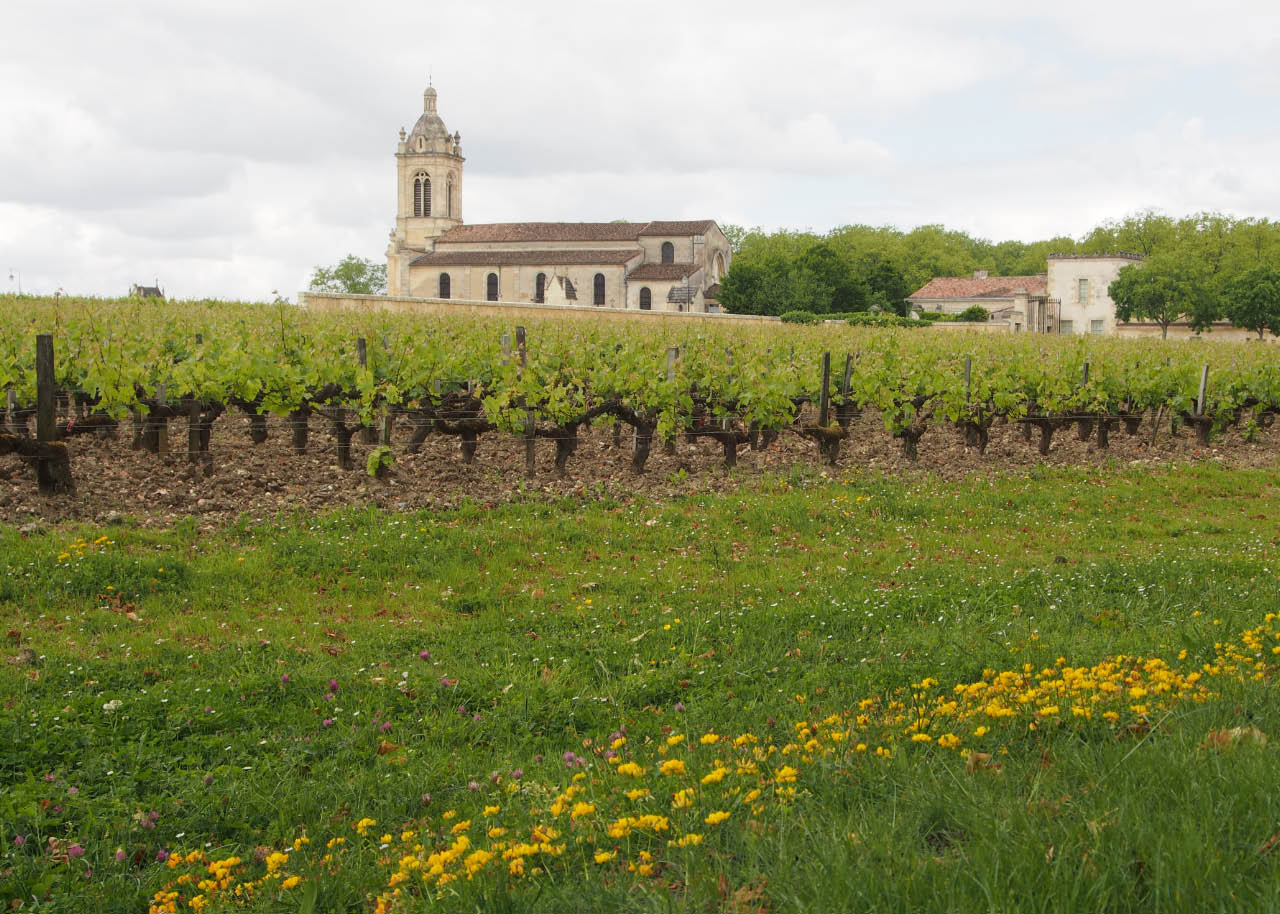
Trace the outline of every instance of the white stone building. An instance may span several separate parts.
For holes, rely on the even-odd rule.
[[[913,306],[928,311],[957,314],[976,303],[991,311],[991,320],[1006,323],[1012,332],[1113,335],[1116,331],[1115,304],[1109,294],[1109,287],[1123,267],[1143,262],[1141,255],[1122,253],[1105,255],[1049,255],[1047,273],[1030,276],[989,276],[986,271],[976,271],[972,277],[936,277],[907,299]]]
[[[1121,268],[1143,262],[1142,255],[1122,253],[1111,255],[1049,255],[1047,287],[1049,301],[1054,303],[1060,315],[1056,332],[1063,334],[1079,334],[1112,335],[1116,332],[1115,303],[1109,295],[1109,286],[1117,278]]]
[[[714,220],[631,223],[566,223],[538,222],[467,225],[463,219],[461,135],[449,132],[438,113],[436,91],[429,87],[424,94],[424,111],[407,135],[402,128],[396,153],[397,212],[388,250],[388,295],[429,298],[590,305],[604,308],[703,312],[717,309],[718,283],[730,266],[731,246]]]

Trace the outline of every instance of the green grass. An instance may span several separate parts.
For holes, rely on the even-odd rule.
[[[1277,608],[1280,473],[1200,466],[1163,471],[1057,469],[958,483],[861,477],[775,480],[747,493],[667,501],[534,503],[410,515],[351,510],[220,530],[68,527],[30,538],[0,527],[0,604],[6,636],[0,683],[0,902],[42,910],[145,911],[152,895],[184,871],[155,862],[159,850],[242,857],[232,883],[263,876],[254,848],[281,849],[308,835],[281,872],[303,877],[292,890],[267,881],[248,900],[216,892],[210,910],[245,904],[263,910],[368,911],[414,842],[431,851],[449,845],[451,824],[471,818],[471,850],[489,845],[479,822],[520,832],[554,821],[566,850],[539,873],[511,879],[502,860],[425,894],[418,874],[400,887],[410,909],[700,911],[1259,911],[1280,909],[1280,783],[1273,744],[1205,748],[1209,732],[1243,725],[1280,737],[1280,712],[1266,644],[1263,676],[1233,675],[1222,653]],[[1120,719],[1018,716],[974,737],[974,723],[933,719],[929,744],[913,743],[901,723],[862,726],[863,738],[892,750],[887,760],[829,740],[815,722],[836,714],[851,728],[863,699],[916,701],[995,671],[1094,665],[1114,655],[1160,657],[1185,673],[1215,666],[1200,701],[1152,701],[1145,716],[1122,705]],[[621,756],[641,764],[655,796],[634,808],[671,817],[669,833],[613,839],[603,834],[633,782],[615,773],[602,752],[625,727]],[[736,751],[698,743],[707,731],[777,747],[754,774],[703,787],[697,777]],[[688,737],[664,757],[688,760],[698,804],[672,811],[669,794],[686,782],[656,774],[669,733]],[[580,790],[599,810],[573,823],[548,808],[581,771]],[[795,799],[775,796],[780,765],[798,767]],[[793,725],[808,720],[825,748],[805,752]],[[987,752],[1000,767],[968,770],[962,751]],[[49,839],[85,849],[71,860],[49,852]],[[704,843],[677,849],[667,839],[697,829]],[[643,850],[653,854],[653,874],[630,871]],[[755,783],[766,791],[755,814],[743,794]],[[935,741],[952,728],[965,742],[949,751]],[[733,814],[720,826],[701,822],[716,807]],[[379,822],[362,837],[352,827],[362,816]],[[326,841],[346,837],[322,864]],[[194,887],[177,885],[185,911]]]

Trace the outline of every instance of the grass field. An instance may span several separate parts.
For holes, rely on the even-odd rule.
[[[1169,470],[1057,469],[959,484],[866,476],[777,478],[738,494],[658,501],[533,503],[409,515],[353,510],[219,530],[63,527],[30,537],[0,526],[0,604],[6,636],[0,682],[0,904],[38,911],[256,910],[765,911],[1263,911],[1280,909],[1280,770],[1271,736],[1278,735],[1280,472],[1197,466]]]

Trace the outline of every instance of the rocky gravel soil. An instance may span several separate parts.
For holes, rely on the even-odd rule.
[[[1232,429],[1204,448],[1187,427],[1173,434],[1166,421],[1152,442],[1153,423],[1147,418],[1135,436],[1114,429],[1107,450],[1098,449],[1094,440],[1079,441],[1075,425],[1056,431],[1047,457],[1038,453],[1039,431],[1026,441],[1020,425],[996,425],[985,455],[965,446],[962,436],[951,425],[932,426],[920,441],[918,461],[908,461],[877,415],[865,414],[852,423],[835,469],[823,465],[815,442],[787,431],[772,446],[756,451],[743,444],[735,470],[724,469],[720,444],[706,437],[689,443],[682,435],[672,456],[655,443],[643,476],[631,473],[631,432],[627,429],[616,447],[611,427],[585,428],[563,479],[554,473],[554,444],[538,440],[536,478],[525,478],[523,441],[498,432],[481,435],[473,464],[463,464],[457,438],[431,433],[418,454],[402,453],[411,430],[397,426],[391,440],[397,463],[384,479],[373,479],[363,470],[370,445],[355,443],[356,470],[337,468],[334,439],[316,424],[305,456],[291,453],[287,428],[273,420],[267,442],[252,444],[244,417],[224,416],[215,423],[211,440],[212,474],[187,461],[185,428],[174,428],[171,454],[159,456],[132,449],[124,429],[116,438],[82,436],[69,440],[76,492],[47,498],[38,494],[33,468],[13,456],[0,458],[0,522],[23,526],[77,521],[122,522],[167,526],[190,516],[207,529],[241,517],[256,520],[284,513],[317,511],[355,504],[397,510],[450,507],[467,500],[489,505],[527,498],[667,498],[748,487],[778,476],[872,472],[951,479],[1022,471],[1037,465],[1161,465],[1173,462],[1214,460],[1232,466],[1276,466],[1280,448],[1280,428],[1260,429],[1251,441]]]

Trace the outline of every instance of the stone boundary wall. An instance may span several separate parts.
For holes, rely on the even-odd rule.
[[[383,310],[400,313],[451,314],[482,316],[509,316],[522,313],[537,315],[563,314],[574,317],[588,316],[596,318],[629,320],[672,319],[767,323],[779,323],[781,318],[770,316],[691,312],[647,311],[576,305],[555,305],[525,302],[512,302],[325,293],[298,292],[298,305],[317,312],[350,310],[361,311]]]
[[[1238,343],[1243,342],[1276,342],[1277,338],[1267,334],[1260,341],[1255,332],[1237,327],[1225,322],[1214,322],[1208,332],[1195,333],[1187,323],[1173,323],[1168,328],[1168,340],[1186,340],[1226,342]],[[1159,324],[1144,322],[1116,323],[1114,335],[1122,338],[1161,339],[1161,330]]]
[[[1211,332],[1195,333],[1187,323],[1172,324],[1168,329],[1168,341],[1199,341],[1239,343],[1244,342],[1260,342],[1254,332],[1239,328],[1223,321],[1212,325]],[[1008,333],[1013,332],[1010,322],[993,322],[979,323],[938,321],[931,323],[932,327],[943,330],[991,333]],[[1161,339],[1161,331],[1158,324],[1133,322],[1128,324],[1117,323],[1111,337],[1126,339]],[[1280,342],[1280,338],[1267,335],[1261,342]]]
[[[932,321],[929,327],[955,331],[967,331],[983,333],[1013,333],[1011,322],[1003,321],[971,322],[943,321]]]

